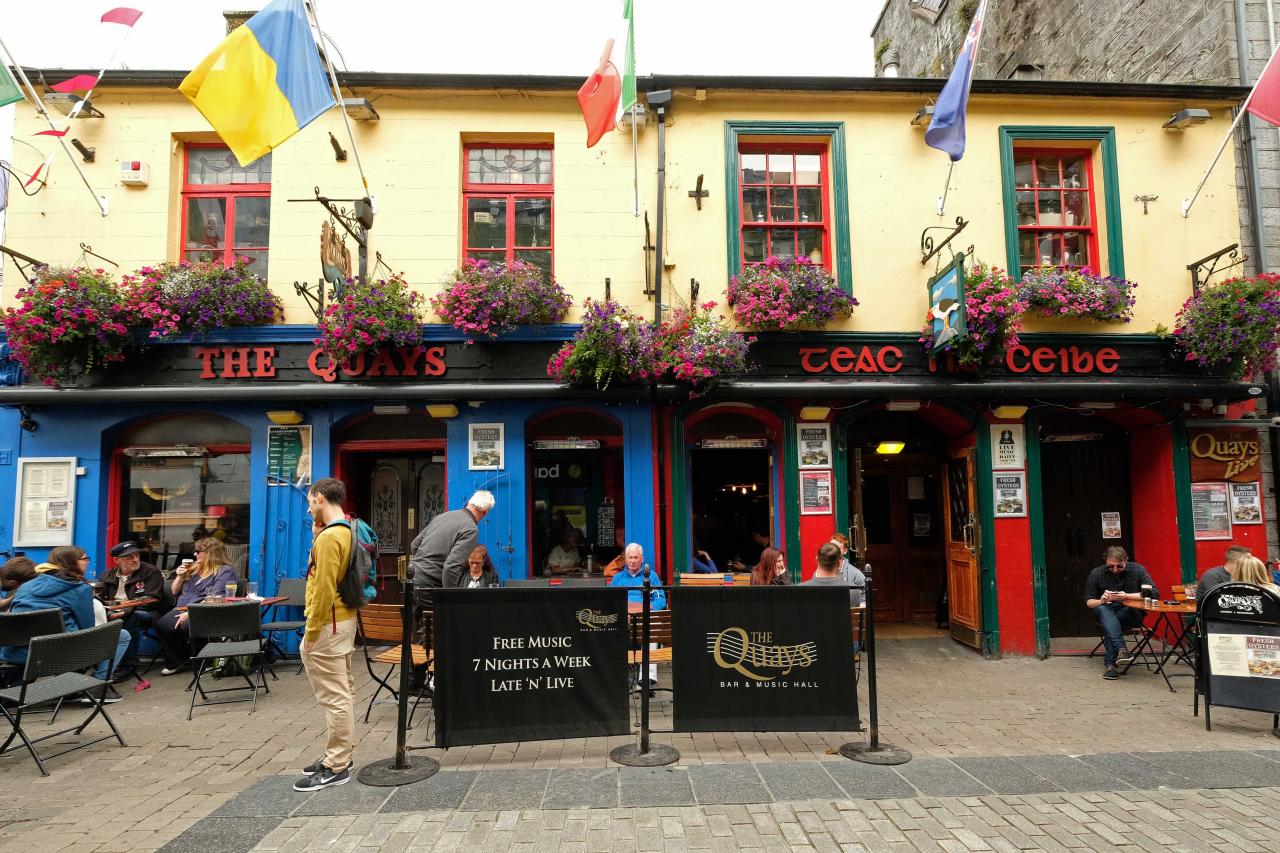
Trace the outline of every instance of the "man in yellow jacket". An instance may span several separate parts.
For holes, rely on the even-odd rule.
[[[344,784],[350,779],[354,741],[354,686],[352,664],[356,631],[356,611],[343,603],[336,588],[349,567],[354,534],[350,525],[334,523],[346,518],[342,507],[347,491],[341,480],[325,477],[313,483],[308,494],[308,505],[314,520],[323,527],[315,537],[308,569],[306,592],[306,626],[300,654],[316,699],[326,714],[327,743],[325,756],[302,769],[307,776],[295,783],[294,790],[307,792]]]

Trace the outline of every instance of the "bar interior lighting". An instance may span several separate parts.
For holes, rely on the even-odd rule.
[[[807,405],[802,407],[799,413],[800,419],[804,421],[825,421],[828,417],[831,411],[831,407],[818,405]]]
[[[901,453],[907,444],[903,441],[887,440],[879,443],[874,451],[878,454],[885,455],[895,455]]]

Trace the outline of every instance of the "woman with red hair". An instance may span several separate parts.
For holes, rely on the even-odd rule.
[[[752,570],[751,584],[764,586],[773,585],[790,585],[791,581],[786,567],[784,554],[778,549],[771,547],[766,547],[762,552],[759,563]]]

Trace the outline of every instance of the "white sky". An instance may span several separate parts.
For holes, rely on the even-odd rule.
[[[607,37],[620,32],[622,0],[417,0],[317,0],[317,12],[326,34],[335,41],[349,70],[397,72],[520,73],[587,76],[594,68]],[[870,32],[885,0],[634,0],[638,75],[654,74],[871,76],[874,65]],[[0,33],[21,65],[50,68],[101,68],[118,42],[122,28],[97,21],[105,10],[121,4],[145,11],[113,66],[140,69],[190,69],[225,36],[222,10],[250,10],[266,5],[260,0],[0,0]],[[620,41],[613,57],[620,64],[623,45]]]

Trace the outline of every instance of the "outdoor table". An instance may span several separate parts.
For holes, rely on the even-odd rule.
[[[1165,665],[1172,656],[1177,655],[1185,657],[1180,650],[1186,640],[1186,636],[1196,621],[1196,604],[1192,601],[1182,601],[1171,605],[1161,601],[1153,606],[1140,600],[1126,599],[1123,603],[1128,607],[1148,613],[1157,613],[1157,618],[1149,627],[1146,623],[1145,614],[1143,625],[1144,635],[1134,653],[1134,658],[1124,667],[1125,674],[1146,649],[1150,649],[1156,657],[1158,670],[1164,679],[1171,692],[1176,692],[1165,669]],[[1172,643],[1166,643],[1166,647],[1162,655],[1157,655],[1150,644],[1162,625],[1173,638]],[[1194,675],[1194,673],[1175,673],[1175,675]],[[1174,616],[1191,618],[1173,618]]]
[[[156,603],[160,600],[152,596],[134,599],[128,599],[121,601],[104,602],[107,612],[108,620],[113,620],[121,618],[126,615],[128,611],[141,607],[146,607]]]
[[[257,599],[257,603],[263,609],[289,601],[289,596],[269,596]],[[224,597],[220,603],[225,603],[229,604],[238,603],[242,603],[254,600],[246,597],[240,597],[228,598]],[[187,606],[178,607],[179,612],[187,612]],[[207,602],[197,602],[200,603],[209,603]]]

